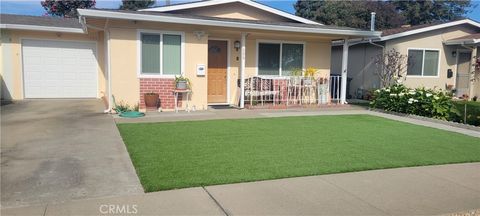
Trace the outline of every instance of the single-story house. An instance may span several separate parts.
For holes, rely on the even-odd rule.
[[[408,64],[404,84],[410,87],[421,87],[443,89],[453,88],[457,97],[461,97],[464,95],[480,97],[480,81],[473,82],[471,75],[475,58],[480,56],[480,23],[469,19],[465,19],[443,23],[436,23],[413,26],[406,25],[399,28],[383,30],[381,37],[367,40],[357,39],[352,39],[348,41],[349,52],[348,57],[348,75],[350,82],[348,96],[352,98],[363,98],[369,90],[381,87],[379,79],[375,72],[376,68],[374,61],[375,57],[393,49],[408,57]],[[332,51],[332,74],[341,72],[343,45],[343,41],[333,42]]]
[[[330,74],[331,41],[345,39],[378,37],[380,32],[328,26],[272,8],[254,1],[244,0],[211,0],[158,7],[134,11],[99,9],[78,9],[79,19],[62,19],[47,17],[36,17],[1,14],[1,24],[2,98],[16,100],[28,98],[104,98],[108,110],[112,108],[112,95],[117,102],[122,101],[131,105],[137,104],[144,110],[144,94],[150,92],[159,93],[163,110],[172,110],[175,106],[173,93],[175,77],[182,75],[190,79],[192,92],[190,105],[199,111],[212,104],[228,104],[244,106],[245,78],[253,76],[277,77],[288,76],[291,69],[313,67],[326,76]],[[185,106],[186,96],[179,95],[181,106]],[[342,88],[343,96],[347,92]]]

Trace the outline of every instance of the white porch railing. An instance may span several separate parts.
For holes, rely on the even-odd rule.
[[[340,101],[340,94],[341,76],[333,76],[316,78],[296,76],[275,77],[269,76],[253,76],[245,79],[244,100],[246,107],[261,106],[275,106],[279,105],[288,106],[321,105],[341,102]]]

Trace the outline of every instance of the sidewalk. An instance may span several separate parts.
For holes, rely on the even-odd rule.
[[[480,209],[480,163],[459,164],[379,170],[338,174],[293,178],[274,180],[192,188],[158,192],[141,195],[135,195],[75,201],[59,204],[9,209],[2,209],[1,215],[99,215],[108,213],[109,207],[113,206],[111,213],[121,213],[129,215],[264,215],[384,215],[434,215],[455,213],[475,209]]]

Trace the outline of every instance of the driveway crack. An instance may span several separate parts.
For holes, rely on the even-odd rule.
[[[206,188],[202,186],[203,189],[210,197],[223,212],[226,216],[230,216],[229,215],[227,211],[215,198]]]

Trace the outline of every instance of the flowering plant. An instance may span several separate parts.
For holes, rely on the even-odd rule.
[[[375,90],[373,94],[373,99],[369,106],[376,108],[384,109],[384,110],[417,115],[436,118],[445,120],[450,119],[451,116],[456,115],[456,110],[453,105],[451,93],[434,89],[418,88],[412,89],[400,84],[396,84],[389,87]]]

